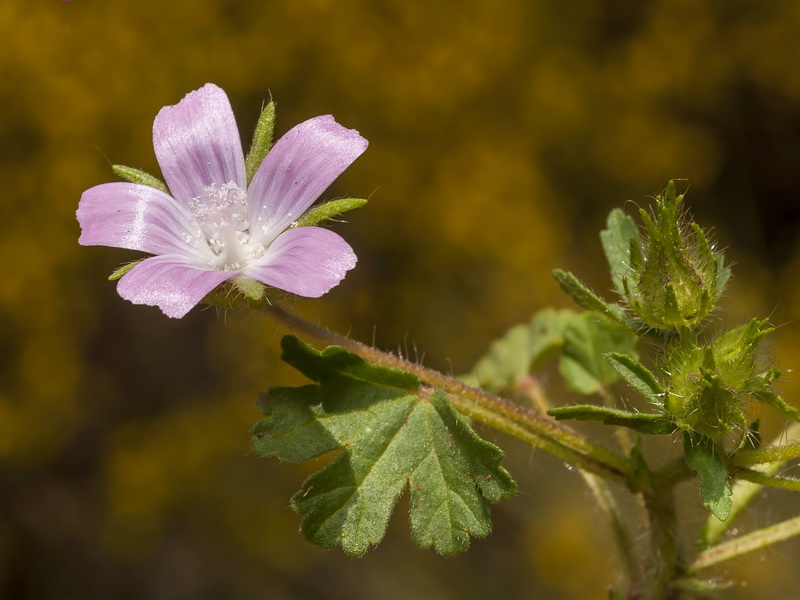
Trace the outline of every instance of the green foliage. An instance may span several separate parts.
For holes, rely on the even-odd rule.
[[[607,228],[600,233],[601,240],[606,258],[610,269],[612,280],[616,289],[620,295],[624,295],[625,289],[622,281],[630,275],[632,267],[631,253],[639,249],[638,244],[639,240],[636,226],[634,220],[620,209],[613,209],[607,219]]]
[[[119,177],[129,182],[155,188],[165,193],[170,194],[167,186],[158,178],[149,174],[142,170],[131,167],[120,165],[112,165],[112,171]]]
[[[569,419],[601,421],[606,424],[624,426],[642,433],[651,434],[670,434],[676,430],[675,423],[661,415],[656,414],[634,413],[614,408],[592,405],[576,405],[549,409],[548,414],[559,420]]]
[[[259,405],[267,417],[254,426],[253,448],[263,456],[275,455],[286,461],[304,461],[341,448],[340,454],[328,465],[307,479],[291,504],[302,516],[301,529],[308,540],[329,548],[339,543],[347,554],[359,555],[382,540],[393,508],[406,487],[410,488],[410,515],[413,541],[422,548],[433,547],[441,554],[456,554],[467,549],[471,536],[485,537],[492,529],[487,502],[495,502],[516,492],[516,485],[499,463],[504,454],[494,445],[480,439],[450,405],[444,392],[422,388],[414,375],[371,364],[340,347],[330,347],[320,352],[288,335],[282,339],[283,359],[319,384],[293,388],[273,388],[261,398]]]
[[[465,382],[496,393],[505,394],[511,391],[524,377],[538,369],[547,360],[560,352],[559,369],[568,388],[583,394],[596,393],[606,386],[613,385],[619,378],[602,354],[609,352],[633,355],[637,339],[630,330],[596,312],[575,313],[569,310],[546,309],[536,314],[529,324],[516,326],[509,330],[505,336],[492,344],[488,353],[478,361],[470,374],[462,377]]]
[[[252,143],[245,160],[245,166],[248,185],[272,146],[273,140],[276,115],[276,102],[270,101],[262,111],[259,118],[255,129]]]
[[[537,313],[528,324],[517,325],[511,329],[500,339],[492,343],[488,353],[477,362],[470,374],[460,378],[467,383],[496,393],[505,394],[527,375],[537,369],[548,359],[557,354],[564,344],[564,331],[568,323],[576,317],[575,311],[546,309]]]
[[[325,220],[330,219],[342,213],[361,207],[367,203],[367,199],[351,198],[342,199],[327,201],[313,207],[309,210],[297,220],[296,226],[309,226],[316,225]]]
[[[637,340],[636,335],[626,328],[596,313],[587,312],[578,315],[569,321],[564,330],[564,346],[559,366],[559,370],[568,389],[584,394],[594,394],[619,381],[619,375],[604,357],[608,352],[634,356]]]
[[[684,433],[684,450],[688,466],[699,474],[700,480],[700,494],[702,502],[719,521],[725,521],[730,514],[732,489],[728,481],[729,474],[720,448],[715,444],[713,440],[703,435]]]
[[[654,405],[662,406],[664,402],[665,390],[652,373],[643,365],[630,355],[615,353],[608,353],[605,356],[611,367],[619,373],[625,380],[630,385],[639,392]]]
[[[556,268],[552,273],[562,290],[570,296],[578,305],[587,310],[599,313],[621,324],[634,329],[626,317],[623,308],[616,304],[608,303],[603,300],[588,288],[573,274]]]

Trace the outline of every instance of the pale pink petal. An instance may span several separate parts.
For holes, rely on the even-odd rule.
[[[248,191],[251,232],[267,242],[303,214],[306,210],[354,160],[364,152],[369,143],[356,130],[346,129],[337,123],[331,115],[314,118],[299,124],[284,135],[269,152],[251,181]]]
[[[301,227],[288,230],[278,236],[258,263],[250,266],[243,271],[245,275],[271,286],[306,297],[318,297],[326,293],[343,279],[347,271],[354,267],[357,259],[351,247],[338,235],[328,230],[316,227]]]
[[[221,283],[233,276],[237,272],[211,270],[184,262],[180,257],[166,255],[148,258],[135,266],[119,281],[117,289],[120,296],[136,304],[142,304],[159,307],[166,316],[176,318],[182,317],[201,301],[204,297]]]
[[[83,245],[98,245],[130,249],[156,254],[177,253],[208,262],[213,256],[198,226],[189,210],[164,193],[152,187],[130,183],[116,182],[96,186],[84,192],[79,203],[77,217],[82,230],[79,243]]]
[[[153,140],[155,153],[168,187],[175,198],[185,203],[193,198],[201,196],[205,186],[233,182],[244,190],[246,183],[244,160],[240,137],[230,103],[224,91],[213,84],[207,84],[201,88],[188,94],[176,105],[162,108],[156,117],[153,128]]]

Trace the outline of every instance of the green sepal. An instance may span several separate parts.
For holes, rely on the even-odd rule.
[[[361,207],[367,203],[367,199],[353,198],[347,198],[324,202],[311,208],[297,220],[294,226],[298,227],[305,226],[314,226],[321,222],[332,218],[345,212]]]
[[[752,392],[752,394],[756,399],[780,412],[795,421],[800,421],[800,410],[796,407],[787,403],[780,395],[769,389],[764,389]]]
[[[717,446],[713,440],[707,436],[685,432],[683,436],[684,444],[684,449],[687,465],[700,476],[700,494],[703,505],[707,507],[715,517],[721,521],[726,521],[729,515],[732,503],[732,489],[728,481],[729,475],[725,460],[723,459],[721,447]]]
[[[204,297],[203,302],[210,305],[226,309],[235,309],[243,307],[258,309],[270,300],[270,296],[276,295],[277,290],[242,274],[238,274],[217,287]]]
[[[276,102],[270,101],[262,111],[255,128],[252,144],[245,160],[246,175],[248,184],[252,179],[272,146],[276,114]]]
[[[572,273],[558,269],[552,270],[552,275],[556,280],[563,291],[571,297],[575,303],[587,310],[598,312],[609,318],[636,332],[636,329],[627,319],[621,306],[605,302],[587,287]]]
[[[584,312],[569,320],[564,330],[564,345],[559,363],[559,370],[568,389],[584,394],[595,394],[603,388],[614,384],[620,378],[603,355],[610,352],[631,355],[635,354],[635,349],[638,338],[630,330],[596,312]]]
[[[157,189],[167,194],[170,193],[165,183],[158,178],[142,170],[122,165],[112,165],[112,170],[118,177],[132,183],[143,185]]]
[[[338,544],[350,555],[360,555],[383,539],[393,507],[405,489],[410,489],[410,517],[413,541],[422,548],[433,547],[441,554],[456,554],[467,549],[471,536],[483,537],[492,530],[488,504],[514,494],[517,486],[499,463],[503,456],[501,449],[479,438],[464,419],[453,410],[444,392],[421,389],[415,376],[369,363],[338,346],[319,351],[288,335],[282,340],[283,358],[319,383],[296,388],[273,388],[258,401],[266,417],[254,426],[253,449],[261,455],[274,455],[289,461],[307,460],[337,449],[342,450],[332,462],[308,478],[292,500],[292,507],[302,515],[301,530],[308,540],[329,548]]]
[[[639,247],[638,233],[634,220],[620,209],[613,209],[607,219],[607,228],[600,233],[601,240],[606,258],[609,265],[612,281],[619,294],[624,295],[625,291],[623,282],[630,274],[632,268],[631,259],[632,247]]]
[[[461,379],[470,385],[483,388],[492,392],[502,394],[510,390],[527,375],[537,370],[550,358],[556,355],[564,344],[563,332],[568,322],[578,315],[572,310],[562,310],[546,309],[536,313],[529,323],[514,326],[501,338],[492,343],[487,354],[477,361],[470,374],[462,376]]]
[[[129,271],[145,259],[141,259],[124,265],[118,268],[109,275],[108,278],[109,281],[115,281],[120,279]]]
[[[665,391],[654,375],[643,365],[634,358],[626,354],[612,353],[608,353],[604,356],[613,369],[622,376],[629,385],[638,391],[647,399],[652,403],[660,406],[664,406]]]
[[[671,434],[678,428],[672,421],[661,415],[642,413],[633,413],[613,408],[594,405],[577,405],[549,409],[547,414],[559,420],[573,419],[579,420],[601,421],[606,424],[624,426],[639,432],[649,434]]]

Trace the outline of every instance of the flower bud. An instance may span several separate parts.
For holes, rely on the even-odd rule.
[[[640,211],[645,227],[645,236],[633,235],[630,240],[630,269],[622,279],[623,293],[630,308],[646,326],[663,330],[678,330],[698,325],[714,308],[728,278],[729,270],[724,265],[723,256],[713,251],[704,232],[696,223],[682,221],[681,208],[684,196],[676,194],[674,182],[670,181],[665,193],[657,198],[657,205],[652,216],[644,210]]]
[[[755,319],[748,324],[730,330],[717,337],[710,345],[700,346],[687,342],[676,347],[667,358],[665,369],[669,374],[671,383],[666,395],[664,411],[674,419],[681,429],[700,433],[712,439],[717,439],[735,429],[747,427],[747,422],[743,407],[745,402],[752,398],[759,400],[771,393],[770,384],[780,373],[776,368],[764,368],[759,359],[759,342],[774,329],[764,320],[760,321]]]

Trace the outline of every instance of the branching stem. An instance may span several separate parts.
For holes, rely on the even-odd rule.
[[[630,461],[621,455],[592,443],[576,431],[550,418],[466,384],[454,378],[315,325],[276,305],[264,306],[264,311],[275,320],[296,333],[319,344],[341,346],[370,362],[412,373],[423,383],[448,393],[454,406],[466,415],[544,450],[571,464],[603,477],[624,483],[633,471]]]

